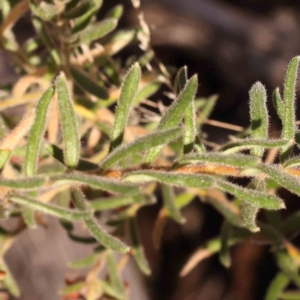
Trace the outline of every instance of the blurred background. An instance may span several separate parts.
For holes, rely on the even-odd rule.
[[[178,68],[187,64],[190,75],[198,72],[200,85],[198,91],[199,96],[219,95],[219,99],[211,118],[212,119],[247,127],[249,123],[248,100],[248,92],[252,84],[259,79],[266,87],[270,101],[274,89],[282,86],[287,65],[293,57],[300,54],[300,1],[248,0],[141,0],[141,7],[146,21],[151,28],[152,44],[158,58],[166,65],[172,65]],[[203,261],[191,272],[182,279],[179,275],[181,269],[191,254],[207,240],[219,234],[222,218],[211,206],[196,199],[182,211],[187,221],[182,227],[170,220],[166,225],[160,250],[155,250],[152,245],[151,234],[161,204],[142,209],[139,216],[141,235],[153,273],[148,279],[141,276],[132,263],[124,276],[132,287],[132,300],[257,300],[262,299],[271,280],[275,274],[276,266],[270,255],[270,247],[249,241],[232,249],[232,267],[228,270],[221,266],[216,255]],[[66,276],[76,276],[65,271],[67,262],[84,256],[89,250],[68,240],[65,233],[54,219],[47,229],[42,228],[22,233],[7,255],[7,260],[23,292],[22,300],[53,300],[58,299],[56,292]],[[116,3],[125,4],[125,13],[120,26],[131,27],[137,24],[137,17],[130,0],[104,1],[103,13]],[[16,80],[17,76],[7,62],[7,58],[1,52],[0,61],[0,81]],[[216,143],[225,142],[227,134],[219,128],[207,125],[202,129],[208,136],[208,140]],[[270,135],[275,137],[279,135],[280,123],[271,104],[269,108],[272,119]],[[26,15],[17,29],[25,36],[30,34],[32,29],[27,27]]]

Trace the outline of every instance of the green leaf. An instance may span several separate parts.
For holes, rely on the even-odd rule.
[[[141,195],[138,195],[134,196],[124,196],[106,197],[98,199],[93,200],[89,202],[90,206],[91,207],[96,211],[101,211],[110,210],[122,207],[130,204],[142,202],[143,200]]]
[[[84,219],[88,216],[89,212],[85,210],[86,211],[80,211],[68,209],[52,204],[39,201],[24,195],[12,195],[12,196],[8,198],[15,203],[22,205],[29,208],[30,209],[37,210],[50,215],[68,220],[79,220]]]
[[[300,166],[300,156],[297,156],[293,157],[289,159],[284,161],[282,165],[283,167],[287,168],[296,167]]]
[[[46,181],[46,178],[36,176],[36,177],[25,178],[9,179],[0,178],[0,187],[5,187],[13,189],[23,189],[25,190],[36,189],[44,185]]]
[[[186,110],[184,120],[185,118],[185,133],[183,139],[184,148],[183,151],[185,154],[191,152],[193,149],[196,133],[196,114],[195,110],[194,99]],[[177,96],[183,89],[187,82],[187,67],[185,66],[179,70],[176,76],[174,85],[176,94]]]
[[[135,171],[125,174],[124,177],[125,181],[138,182],[144,182],[153,181],[157,180],[167,184],[176,185],[186,187],[192,187],[204,189],[214,187],[215,181],[213,177],[205,175],[195,174],[182,174],[175,172],[154,171],[150,170],[145,170],[143,171]]]
[[[10,156],[11,152],[10,150],[0,150],[0,169],[2,169],[3,168],[5,164],[8,160]]]
[[[73,168],[77,166],[79,158],[80,147],[79,142],[79,138],[77,130],[76,118],[73,106],[73,103],[70,97],[69,93],[66,79],[64,74],[60,73],[56,80],[56,85],[58,100],[60,117],[61,127],[64,143],[64,159],[65,163],[68,167]]]
[[[180,69],[179,70],[176,75],[174,83],[175,94],[178,95],[184,88],[188,80],[187,69],[187,67],[185,66]]]
[[[138,88],[141,76],[141,70],[138,64],[139,63],[135,63],[129,70],[125,77],[122,87],[121,95],[118,101],[118,105],[115,116],[115,121],[113,129],[111,135],[111,140],[110,151],[112,150],[121,144],[123,140],[123,136],[129,113],[129,111],[136,95]]]
[[[79,32],[86,28],[89,24],[92,18],[97,12],[100,8],[102,6],[103,0],[88,0],[90,4],[90,9],[85,13],[79,16],[79,17],[75,19],[75,24],[73,28],[72,29],[72,33],[74,34]]]
[[[256,225],[256,221],[257,215],[259,211],[259,207],[255,205],[246,202],[242,202],[241,205],[241,215],[244,223],[248,229],[252,232],[257,232],[261,229]],[[253,178],[251,182],[248,185],[248,187],[258,191],[265,192],[267,191],[266,185],[266,181],[261,179]]]
[[[286,251],[282,250],[277,250],[274,254],[277,264],[280,269],[285,276],[299,287],[300,287],[300,277],[298,273],[298,268],[294,263],[292,259]]]
[[[111,285],[112,284],[109,284],[105,281],[101,281],[101,283],[105,292],[105,294],[109,295],[109,296],[114,298],[112,299],[123,300],[124,300],[124,295],[121,294],[116,291]]]
[[[295,105],[295,94],[297,77],[299,60],[300,60],[300,56],[293,58],[289,65],[287,70],[285,83],[284,90],[284,114],[282,134],[282,139],[294,139],[295,135],[296,128]],[[289,145],[281,148],[281,159],[282,161],[286,160],[289,156],[291,151],[291,146]]]
[[[154,81],[149,83],[139,89],[134,100],[134,105],[138,105],[139,103],[145,99],[147,99],[158,91],[161,86],[162,83],[160,81],[156,80]]]
[[[91,10],[92,4],[91,6],[91,1],[82,1],[82,3],[80,3],[76,6],[68,10],[67,10],[63,13],[63,17],[69,19],[73,19],[79,17],[83,15],[89,11],[90,8]]]
[[[77,172],[65,174],[59,175],[55,175],[50,178],[54,181],[61,181],[80,184],[83,185],[87,185],[94,188],[114,193],[128,194],[133,195],[131,194],[136,194],[139,192],[139,188],[135,185],[124,183],[114,180],[98,176],[84,174]],[[0,185],[1,187],[1,180]]]
[[[256,232],[260,231],[259,227],[256,224],[256,220],[257,214],[259,210],[259,206],[243,201],[242,200],[241,207],[241,214],[243,221],[248,229],[252,232]]]
[[[197,75],[194,75],[187,83],[182,91],[163,116],[158,126],[157,131],[162,130],[170,129],[174,127],[178,126],[183,117],[186,110],[194,99],[197,90],[198,84]],[[161,150],[162,150],[163,146],[159,146],[150,150],[147,156],[146,160],[149,164],[155,159]]]
[[[218,95],[213,95],[207,99],[205,104],[201,111],[200,110],[200,114],[196,120],[196,127],[199,129],[197,130],[201,129],[202,126],[206,119],[208,119],[208,118],[212,112],[218,99]]]
[[[192,152],[194,145],[196,134],[196,116],[195,111],[194,100],[187,109],[185,115],[185,133],[183,138],[184,148],[184,153],[186,154]]]
[[[113,18],[118,20],[122,17],[124,10],[124,6],[121,4],[117,4],[119,5],[115,5],[105,16],[107,18]]]
[[[137,222],[136,218],[130,218],[130,230],[132,242],[132,252],[138,266],[142,272],[146,275],[150,275],[151,274],[151,270],[149,266],[149,264],[145,256],[145,255],[138,233],[138,229]]]
[[[137,139],[131,143],[122,145],[116,148],[101,162],[100,167],[103,169],[107,169],[113,166],[121,159],[125,158],[126,156],[133,155],[136,153],[140,153],[143,151],[148,150],[153,147],[163,144],[165,145],[177,139],[181,136],[181,128],[174,128],[169,130],[164,130],[150,134],[144,137]]]
[[[293,213],[287,218],[279,224],[279,227],[280,231],[283,235],[287,235],[299,229],[300,221],[300,211],[295,211],[297,212]]]
[[[47,152],[51,155],[58,161],[64,165],[65,165],[64,160],[63,150],[56,146],[51,144],[44,144],[44,146]],[[82,171],[94,171],[100,168],[95,164],[85,160],[79,159],[77,166],[75,169],[75,170]]]
[[[300,196],[300,185],[299,178],[295,176],[289,174],[284,171],[280,166],[266,164],[262,164],[257,167],[257,168],[262,171],[266,174],[277,183],[291,192],[296,194],[296,195]]]
[[[266,295],[264,299],[267,300],[276,300],[280,299],[280,296],[289,283],[290,281],[283,273],[279,272],[272,281],[268,288]]]
[[[271,148],[281,147],[290,143],[290,140],[278,139],[271,140],[271,139],[267,140],[263,139],[263,140],[259,139],[255,139],[245,138],[247,139],[236,140],[238,141],[231,142],[221,147],[220,150],[224,153],[233,153],[244,150],[249,149],[257,148],[259,147],[263,149],[264,148],[273,149]]]
[[[244,227],[244,225],[242,221],[238,207],[227,199],[227,197],[222,193],[224,192],[214,189],[208,191],[208,192],[205,196],[205,201],[211,205],[220,213],[221,213],[226,220],[227,221],[234,226],[240,227]]]
[[[115,289],[121,296],[122,294],[125,299],[126,293],[126,291],[123,283],[121,278],[119,274],[117,264],[114,255],[111,251],[108,251],[107,256],[107,265],[110,278],[111,285],[113,289]]]
[[[37,226],[35,220],[35,214],[34,210],[24,207],[22,215],[25,223],[27,227],[32,228],[36,228]]]
[[[6,264],[3,259],[1,259],[0,264],[0,269],[4,271],[6,273],[4,278],[3,281],[5,287],[11,295],[18,298],[19,296],[20,298],[20,290],[17,284],[7,265]]]
[[[54,93],[54,88],[50,87],[41,97],[37,106],[36,113],[36,117],[33,125],[32,126],[28,137],[26,153],[24,165],[24,172],[26,176],[30,176],[36,173],[37,165],[37,160],[39,155],[40,149],[41,144],[44,137],[45,130],[47,119],[47,114],[49,105],[51,100]]]
[[[95,24],[88,26],[85,30],[80,32],[77,36],[75,34],[75,38],[78,38],[78,43],[81,43],[88,44],[105,36],[109,33],[113,31],[116,27],[118,23],[118,21],[114,18],[111,18],[104,20]]]
[[[281,97],[280,93],[279,88],[276,88],[273,94],[273,104],[279,117],[283,122],[284,118],[284,113],[285,109],[284,107],[284,103]]]
[[[64,288],[60,290],[60,294],[63,295],[69,295],[73,293],[78,292],[84,288],[86,284],[86,282],[84,281],[81,281],[68,285]]]
[[[149,64],[155,56],[155,52],[151,49],[147,50],[141,57],[140,55],[139,62],[140,66],[142,67],[146,66],[147,68]]]
[[[256,82],[252,87],[249,92],[250,100],[250,105],[251,127],[251,135],[252,139],[267,139],[268,135],[268,131],[269,119],[267,107],[266,103],[267,99],[266,90],[264,86],[260,82]],[[262,156],[264,152],[264,148],[258,147],[254,147],[251,152],[253,155]]]
[[[230,255],[228,242],[230,237],[232,228],[230,224],[225,220],[222,225],[221,230],[221,247],[219,255],[219,259],[221,263],[222,263],[224,267],[229,268],[231,264],[231,259]]]
[[[104,246],[109,249],[119,252],[123,252],[123,253],[127,252],[131,249],[118,239],[109,234],[98,224],[97,220],[93,216],[91,211],[88,216],[85,217],[85,223],[93,236],[98,241]],[[72,199],[73,203],[74,203],[75,207],[82,211],[88,208],[89,206],[87,202],[84,197],[83,193],[76,186],[71,188]]]
[[[175,201],[175,197],[174,193],[173,188],[168,185],[164,184],[162,184],[162,194],[163,198],[164,206],[167,211],[172,219],[181,224],[185,222],[185,220],[182,215],[179,208],[176,205]]]
[[[186,164],[191,164],[196,163],[207,162],[225,165],[233,166],[238,167],[249,168],[257,166],[260,161],[259,157],[241,154],[227,154],[212,152],[208,152],[210,153],[194,154],[190,154],[186,155],[183,157],[178,161],[179,165]]]
[[[279,209],[285,208],[285,206],[282,200],[276,196],[265,193],[259,191],[247,189],[237,185],[228,182],[224,180],[218,179],[217,180],[217,185],[223,190],[224,190],[233,195],[242,201],[245,201],[253,205],[256,205],[262,208],[274,210]]]
[[[88,267],[94,264],[99,258],[100,253],[98,252],[91,254],[85,258],[75,261],[68,263],[68,268],[74,269],[76,270],[80,270]]]
[[[50,21],[54,19],[60,12],[59,6],[54,5],[50,4],[45,1],[41,1],[38,6],[33,0],[30,0],[30,6],[32,13],[40,18],[45,21]]]
[[[75,67],[70,67],[70,72],[76,83],[85,91],[101,99],[108,99],[109,96],[105,88],[100,85],[95,81],[87,74],[82,70],[79,69]]]

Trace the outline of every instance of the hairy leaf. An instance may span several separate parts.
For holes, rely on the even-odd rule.
[[[295,95],[297,75],[298,71],[298,67],[300,56],[293,58],[288,67],[284,89],[284,114],[282,134],[282,139],[294,139],[295,135],[296,128],[295,123],[296,119],[295,114]],[[289,145],[281,148],[281,157],[282,161],[286,160],[290,156],[291,146]]]
[[[222,189],[233,195],[242,201],[244,201],[248,202],[253,205],[256,205],[262,208],[274,210],[279,209],[285,208],[285,206],[282,200],[276,196],[254,190],[248,189],[242,187],[228,182],[224,180],[218,179],[217,181],[217,185]]]
[[[138,229],[137,222],[136,218],[130,218],[130,230],[132,242],[132,249],[133,255],[140,269],[145,275],[149,275],[151,274],[151,270],[149,266],[149,264],[145,256],[144,252],[138,233]]]
[[[60,73],[56,80],[56,85],[59,107],[60,119],[62,132],[64,143],[64,161],[67,166],[72,168],[76,167],[79,159],[80,146],[79,143],[79,138],[77,130],[76,118],[74,110],[72,101],[69,94],[67,82],[64,74]]]
[[[48,109],[50,102],[54,93],[54,89],[55,88],[51,87],[43,94],[39,101],[36,111],[36,117],[34,122],[32,126],[28,137],[26,153],[24,165],[24,172],[28,177],[36,173],[37,165],[37,161],[46,126]]]
[[[110,150],[112,150],[118,146],[122,143],[123,139],[124,132],[127,121],[130,108],[135,97],[137,92],[141,75],[141,71],[138,63],[135,63],[129,70],[125,77],[122,87],[121,95],[118,101],[118,105],[115,116],[115,121],[111,136],[111,141]]]
[[[197,76],[195,75],[189,80],[188,80],[184,88],[177,98],[165,113],[160,122],[158,126],[157,130],[164,130],[172,128],[178,126],[184,115],[184,113],[193,100],[195,96],[197,90],[198,84]],[[161,150],[162,150],[163,146],[159,146],[150,150],[147,156],[146,161],[149,163],[153,161],[157,156]]]
[[[100,167],[106,169],[111,167],[116,164],[119,160],[124,158],[127,156],[132,155],[136,153],[140,153],[151,148],[162,144],[166,144],[177,139],[181,136],[181,128],[174,128],[174,129],[158,131],[141,138],[137,139],[131,143],[122,145],[116,148],[101,162]]]
[[[85,91],[101,99],[108,99],[108,94],[105,88],[101,86],[96,82],[87,74],[82,70],[79,69],[75,67],[71,67],[70,70],[72,76],[78,85]]]
[[[183,223],[186,221],[185,220],[181,214],[180,210],[176,205],[174,192],[172,187],[166,184],[162,184],[162,192],[164,204],[165,209],[167,210],[169,214],[172,219],[179,223]]]
[[[220,164],[233,166],[240,167],[248,168],[257,166],[260,161],[260,159],[254,156],[247,155],[241,154],[227,154],[211,152],[210,153],[194,154],[192,154],[186,155],[177,162],[180,164],[186,164],[203,162],[207,162]]]

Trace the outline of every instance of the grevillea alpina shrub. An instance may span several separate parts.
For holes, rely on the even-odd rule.
[[[85,277],[61,291],[64,295],[72,294],[81,299],[101,299],[106,295],[113,299],[130,299],[130,290],[123,282],[115,255],[118,252],[135,260],[142,273],[149,275],[151,271],[139,239],[139,226],[137,215],[140,208],[156,203],[156,191],[160,188],[163,202],[153,234],[154,245],[159,247],[164,221],[169,218],[179,223],[186,222],[180,211],[197,197],[203,198],[225,218],[219,236],[209,241],[191,257],[181,272],[182,277],[205,257],[217,254],[225,267],[230,267],[230,248],[259,231],[271,244],[280,245],[271,252],[278,264],[278,271],[267,292],[266,299],[299,299],[299,293],[284,291],[291,282],[300,288],[300,277],[298,273],[299,251],[288,238],[298,231],[300,212],[290,212],[289,217],[282,219],[278,211],[285,208],[285,201],[275,194],[280,186],[300,196],[300,157],[293,154],[297,144],[297,130],[295,112],[295,88],[300,57],[293,58],[288,66],[283,93],[276,89],[273,96],[273,103],[282,123],[281,139],[269,139],[268,134],[269,119],[265,86],[257,81],[249,91],[251,128],[228,143],[207,151],[199,134],[202,125],[214,107],[217,97],[197,98],[198,76],[188,77],[186,66],[179,70],[173,81],[164,65],[156,60],[149,44],[149,30],[140,13],[138,28],[127,30],[116,29],[123,12],[123,5],[117,5],[99,22],[95,17],[102,4],[102,0],[62,1],[1,1],[0,48],[8,52],[21,78],[14,84],[3,87],[0,111],[23,104],[25,108],[24,118],[14,127],[5,115],[1,118],[0,168],[1,219],[19,218],[18,228],[8,230],[0,228],[2,285],[11,295],[18,296],[20,292],[2,257],[11,243],[27,227],[34,228],[40,225],[43,214],[59,218],[70,239],[80,243],[93,243],[93,253],[79,261],[70,262],[69,268],[79,269],[89,267],[91,271]],[[13,30],[14,24],[28,10],[36,34],[20,46]],[[148,100],[162,85],[166,86],[173,101],[161,114],[152,113],[144,107],[156,104]],[[117,53],[131,43],[138,44],[143,51],[141,56],[132,56],[123,64],[119,59]],[[103,211],[111,211],[106,222],[112,229],[109,233],[99,224]],[[85,223],[86,236],[77,236],[74,232],[74,222]],[[108,276],[97,277],[101,262],[106,263]],[[233,178],[248,178],[247,187],[234,183]],[[266,221],[257,221],[256,216],[261,209],[266,215]],[[274,222],[268,217],[271,210],[273,215],[281,222]],[[117,103],[114,114],[108,109]],[[274,163],[277,153],[280,163]],[[127,227],[130,238],[124,234]],[[138,0],[133,3],[139,9]]]

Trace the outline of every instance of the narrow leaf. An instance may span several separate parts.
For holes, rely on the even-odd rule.
[[[180,69],[179,70],[176,75],[174,83],[175,93],[176,95],[180,94],[180,93],[184,88],[186,84],[188,79],[187,76],[187,67],[185,66]]]
[[[139,66],[136,62],[129,70],[125,77],[122,87],[121,95],[118,101],[118,105],[115,116],[115,121],[111,136],[111,141],[110,150],[112,150],[118,146],[122,143],[123,139],[124,132],[127,121],[130,108],[135,97],[137,92],[140,79],[141,75],[141,71]]]
[[[99,199],[95,199],[95,200],[89,202],[91,207],[96,211],[101,211],[110,210],[122,207],[131,204],[140,202],[142,197],[141,198],[139,194],[135,196],[127,196],[129,197],[123,196],[107,197]]]
[[[151,270],[149,266],[148,262],[145,256],[144,252],[138,233],[138,229],[137,222],[136,218],[130,218],[130,230],[132,242],[132,252],[135,259],[141,271],[146,275],[150,275],[151,274]]]
[[[185,187],[189,187],[202,188],[204,189],[213,187],[215,184],[215,180],[211,176],[195,174],[182,174],[174,172],[168,172],[158,171],[146,170],[144,171],[135,171],[125,174],[124,178],[126,181],[137,182],[145,182],[157,180],[167,184],[176,185]]]
[[[185,119],[185,133],[183,138],[184,148],[184,153],[186,154],[192,152],[194,145],[196,134],[196,115],[195,111],[194,100],[189,106],[186,111],[184,119]]]
[[[107,18],[113,18],[119,20],[122,16],[123,15],[124,9],[123,5],[119,4],[117,5],[116,5],[104,16]]]
[[[26,178],[8,179],[0,178],[0,187],[5,187],[13,189],[22,189],[26,190],[35,189],[40,187],[44,185],[46,181],[46,178],[40,177],[29,177],[31,178]]]
[[[67,83],[64,73],[60,73],[56,80],[57,95],[58,97],[59,109],[61,126],[64,143],[64,158],[65,164],[69,167],[73,168],[77,165],[79,158],[80,147],[79,142],[79,138],[77,130],[76,118],[74,110],[72,101],[69,94]]]
[[[217,185],[222,189],[233,195],[242,201],[244,201],[248,202],[253,205],[256,205],[262,208],[274,210],[279,209],[285,208],[284,204],[282,200],[276,196],[254,190],[247,189],[237,185],[228,182],[224,180],[218,179],[217,181]]]
[[[118,21],[114,18],[111,18],[104,20],[95,24],[91,25],[86,29],[78,34],[79,43],[83,43],[88,44],[103,37],[112,31],[116,28]]]
[[[279,117],[283,122],[284,118],[284,112],[285,108],[284,107],[284,103],[281,97],[280,93],[279,88],[276,88],[273,94],[273,104]]]
[[[198,130],[201,129],[202,126],[206,119],[208,119],[208,118],[212,112],[218,99],[218,97],[217,95],[213,95],[207,99],[204,106],[200,112],[200,114],[198,118],[196,119],[196,123]]]
[[[221,263],[222,263],[224,267],[229,268],[231,264],[231,259],[230,255],[228,242],[231,234],[231,229],[232,231],[231,225],[226,221],[224,221],[221,228],[221,247],[219,255],[219,259]]]
[[[287,70],[285,83],[284,90],[284,114],[282,134],[282,139],[294,139],[295,135],[296,128],[295,121],[296,123],[295,110],[295,95],[298,67],[300,56],[293,58],[289,65]],[[281,148],[281,156],[282,162],[289,157],[291,149],[290,145]]]
[[[89,1],[82,1],[84,2],[80,3],[76,6],[68,10],[67,10],[63,13],[63,17],[69,19],[73,19],[81,16],[85,14],[91,7],[91,2]]]
[[[60,290],[60,294],[63,295],[72,295],[77,292],[79,292],[85,287],[86,283],[85,281],[81,281],[68,285],[64,288]]]
[[[258,166],[258,169],[262,171],[266,174],[268,175],[277,183],[291,192],[296,194],[296,195],[300,196],[300,185],[299,178],[295,176],[289,174],[283,169],[279,166],[272,165],[268,164],[262,164]]]
[[[292,259],[286,251],[282,250],[277,250],[274,254],[277,264],[280,269],[285,276],[299,287],[300,287],[300,277],[298,273],[298,267],[294,264]]]
[[[108,94],[105,88],[100,85],[96,82],[87,74],[82,70],[79,69],[75,67],[70,67],[70,72],[76,83],[85,91],[101,99],[108,99]]]
[[[280,299],[280,296],[289,283],[289,280],[283,273],[279,272],[272,281],[268,288],[266,295],[264,299],[267,300],[276,300]]]
[[[294,157],[293,157],[289,159],[284,161],[282,165],[284,166],[282,167],[289,168],[296,167],[300,166],[300,156],[296,156]]]
[[[163,130],[172,128],[178,126],[183,117],[186,110],[194,99],[197,90],[198,84],[197,75],[194,75],[187,83],[183,90],[165,113],[160,122],[158,126],[157,130]],[[149,164],[155,159],[161,150],[162,150],[163,146],[159,146],[150,150],[147,156],[146,160]]]
[[[84,219],[88,216],[89,212],[85,210],[86,211],[80,211],[68,209],[52,204],[41,202],[24,195],[14,195],[9,198],[9,199],[14,202],[34,210],[37,210],[56,217],[62,218],[68,220],[77,220]]]
[[[75,20],[75,24],[73,28],[72,29],[72,34],[77,33],[85,29],[89,24],[92,18],[97,12],[100,8],[102,6],[103,0],[89,0],[90,5],[90,9],[85,13],[81,15],[77,18]]]
[[[179,209],[176,205],[175,201],[175,197],[174,193],[173,188],[168,185],[164,184],[162,184],[162,191],[164,206],[167,211],[172,219],[181,224],[185,222],[185,220],[182,215]]]
[[[225,153],[233,153],[247,149],[262,148],[273,149],[271,148],[281,147],[285,145],[287,145],[291,142],[288,140],[280,139],[268,140],[262,139],[264,140],[258,139],[241,139],[243,140],[239,140],[232,142],[231,142],[221,147],[220,150],[221,151]]]
[[[30,176],[36,173],[38,155],[39,157],[40,148],[43,138],[47,121],[47,114],[49,105],[51,100],[54,93],[54,89],[55,88],[51,87],[43,94],[39,101],[36,111],[36,117],[34,122],[32,126],[28,137],[26,153],[24,165],[24,172],[26,176]]]
[[[94,188],[114,193],[129,194],[137,194],[139,191],[138,187],[135,185],[124,183],[98,176],[90,175],[75,172],[61,175],[56,175],[50,178],[54,181],[64,181],[72,183],[75,183],[83,185],[87,185]],[[1,180],[0,185],[1,187]]]
[[[63,150],[58,147],[54,145],[45,143],[44,146],[47,152],[51,155],[58,161],[63,164],[65,164],[64,161],[64,159]],[[79,160],[77,166],[75,169],[75,170],[82,171],[94,171],[100,168],[95,164],[86,160],[80,159]]]
[[[169,143],[177,139],[181,136],[181,128],[175,128],[168,130],[164,130],[150,134],[144,137],[137,139],[131,143],[122,145],[116,148],[101,162],[100,167],[104,169],[109,168],[113,166],[121,159],[125,158],[126,156],[133,155],[136,153],[140,153],[143,151],[148,150],[153,147],[164,144],[164,145]]]
[[[223,192],[217,189],[211,189],[209,190],[208,190],[204,198],[206,202],[207,202],[215,208],[218,212],[222,214],[225,219],[231,224],[238,227],[242,227],[244,226],[240,215],[240,212],[237,206],[227,199]]]
[[[87,217],[85,217],[85,223],[93,236],[94,236],[97,241],[98,241],[104,246],[109,249],[115,250],[115,251],[124,253],[129,251],[131,249],[118,239],[107,233],[100,225],[93,216],[91,211]],[[89,206],[82,193],[78,188],[74,187],[71,189],[72,199],[75,206],[75,207],[82,211],[83,211],[89,207]]]
[[[124,295],[125,298],[126,293],[124,285],[121,278],[120,277],[118,270],[117,264],[113,253],[110,251],[108,251],[107,256],[107,265],[109,273],[111,285],[113,289],[115,289],[120,295]]]
[[[260,159],[254,156],[247,155],[241,154],[227,154],[211,152],[210,153],[194,154],[185,155],[185,156],[181,158],[178,162],[180,165],[183,164],[187,164],[203,162],[207,162],[220,164],[232,166],[248,168],[257,166],[260,161]]]
[[[266,139],[268,135],[268,130],[269,120],[267,107],[266,103],[267,99],[266,90],[264,86],[260,82],[256,82],[252,87],[249,92],[250,100],[250,105],[251,127],[251,135],[252,139]],[[264,152],[264,148],[258,147],[254,147],[251,152],[253,155],[262,156]]]
[[[242,201],[241,206],[241,215],[244,222],[247,228],[252,232],[257,232],[260,230],[258,226],[256,224],[256,220],[257,214],[259,210],[259,206],[255,205],[252,204],[245,201]]]
[[[99,252],[96,252],[91,254],[85,258],[75,261],[68,263],[68,267],[72,269],[78,270],[86,268],[90,266],[96,262],[99,257]]]

